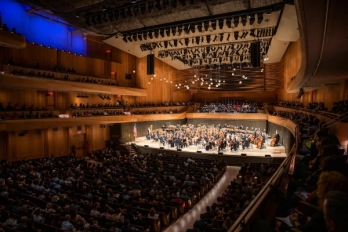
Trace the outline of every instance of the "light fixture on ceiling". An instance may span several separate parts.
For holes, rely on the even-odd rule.
[[[257,14],[258,22],[258,24],[261,24],[263,20],[263,12],[261,12]]]
[[[218,19],[219,29],[221,29],[222,31],[224,24],[224,19]]]
[[[234,20],[234,26],[237,27],[238,27],[239,21],[239,16],[237,16],[233,18]]]

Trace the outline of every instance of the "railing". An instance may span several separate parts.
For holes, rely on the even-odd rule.
[[[300,142],[300,136],[299,129],[298,124],[295,129],[295,136],[294,134],[296,140],[289,153],[286,159],[282,163],[271,178],[269,180],[262,189],[248,206],[237,219],[232,226],[227,232],[247,231],[253,217],[258,210],[263,207],[263,203],[269,195],[274,188],[284,189],[287,182],[288,175],[292,174],[294,170],[295,161],[296,153],[298,149]]]

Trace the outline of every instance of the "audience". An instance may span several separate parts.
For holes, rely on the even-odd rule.
[[[238,100],[234,99],[233,100],[227,99],[223,99],[225,100],[221,100],[214,103],[207,103],[201,104],[199,108],[195,110],[199,113],[214,113],[218,112],[225,113],[257,113],[258,111],[258,107],[256,103],[253,103],[242,100]]]

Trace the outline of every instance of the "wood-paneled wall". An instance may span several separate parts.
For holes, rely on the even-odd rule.
[[[3,104],[5,108],[10,101],[13,107],[16,103],[20,108],[24,103],[28,107],[32,104],[36,107],[42,108],[43,107],[47,107],[48,100],[45,91],[34,90],[14,89],[0,89],[0,102],[3,103]]]
[[[253,93],[239,92],[225,92],[221,93],[213,92],[203,92],[201,93],[195,93],[194,96],[194,101],[197,102],[212,102],[216,101],[220,99],[229,98],[243,99],[254,102],[260,103],[267,102],[271,102],[276,100],[276,93],[274,92],[257,92]]]
[[[297,93],[288,93],[285,91],[288,83],[290,82],[291,78],[295,76],[298,72],[301,66],[302,55],[301,48],[301,44],[300,40],[299,40],[295,42],[291,42],[288,48],[283,57],[284,67],[284,88],[279,90],[278,93],[278,100],[281,101],[298,101],[297,97]]]

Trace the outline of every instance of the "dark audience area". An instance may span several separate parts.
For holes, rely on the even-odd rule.
[[[279,165],[277,164],[270,164],[270,165],[258,163],[244,163],[241,168],[237,177],[231,183],[223,193],[211,206],[206,206],[206,212],[200,215],[200,220],[195,221],[193,229],[188,229],[187,232],[224,232],[228,231],[238,217],[253,200],[268,180],[275,172]]]
[[[172,102],[159,102],[157,103],[153,102],[135,103],[130,105],[130,108],[138,108],[151,107],[155,107],[172,106],[187,106],[195,104],[191,101],[187,102],[174,102],[170,101]]]
[[[72,111],[72,117],[84,117],[101,116],[109,116],[124,115],[123,111],[121,110],[105,110],[101,111],[97,110],[89,111]]]
[[[133,110],[131,113],[134,115],[140,115],[157,114],[171,114],[178,113],[178,110],[176,109],[171,109],[167,110]]]
[[[290,177],[288,182],[284,199],[277,213],[277,218],[275,224],[275,231],[294,231],[295,228],[298,231],[328,231],[324,219],[325,207],[324,203],[332,194],[333,198],[343,195],[342,199],[347,201],[348,187],[348,171],[347,156],[341,146],[337,138],[330,133],[330,128],[325,124],[315,117],[300,113],[289,115],[294,116],[293,120],[297,122],[301,131],[301,143],[295,160],[293,173]],[[342,226],[342,222],[337,217],[336,227]],[[336,208],[335,214],[337,215],[345,210]],[[347,231],[347,226],[343,226],[344,230],[328,230],[331,231]]]
[[[92,151],[89,157],[95,161],[72,157],[45,158],[28,161],[24,160],[11,163],[2,162],[0,166],[1,173],[0,180],[0,213],[1,227],[8,231],[93,231],[119,231],[123,232],[134,231],[151,231],[158,232],[168,226],[183,214],[189,210],[209,191],[225,172],[226,163],[212,160],[186,158],[162,153],[154,154],[133,154],[109,148],[100,150]]]
[[[304,106],[301,102],[289,101],[271,102],[273,103],[270,104],[284,107],[297,108],[304,110],[306,110],[317,113],[325,113],[340,114],[344,114],[348,112],[348,101],[346,100],[341,100],[341,101],[333,103],[333,107],[331,109],[327,108],[323,102],[314,102],[308,103],[308,104],[305,108]]]
[[[49,110],[43,107],[42,108],[38,107],[34,107],[34,105],[26,106],[26,104],[21,105],[15,104],[10,103],[12,102],[8,102],[7,106],[4,106],[0,101],[0,120],[9,120],[30,119],[36,119],[53,118],[57,118],[58,116],[58,112],[53,111],[49,111]]]
[[[243,100],[235,99],[223,99],[212,103],[202,103],[196,110],[196,112],[201,113],[257,113],[258,111],[258,107],[256,103]]]

